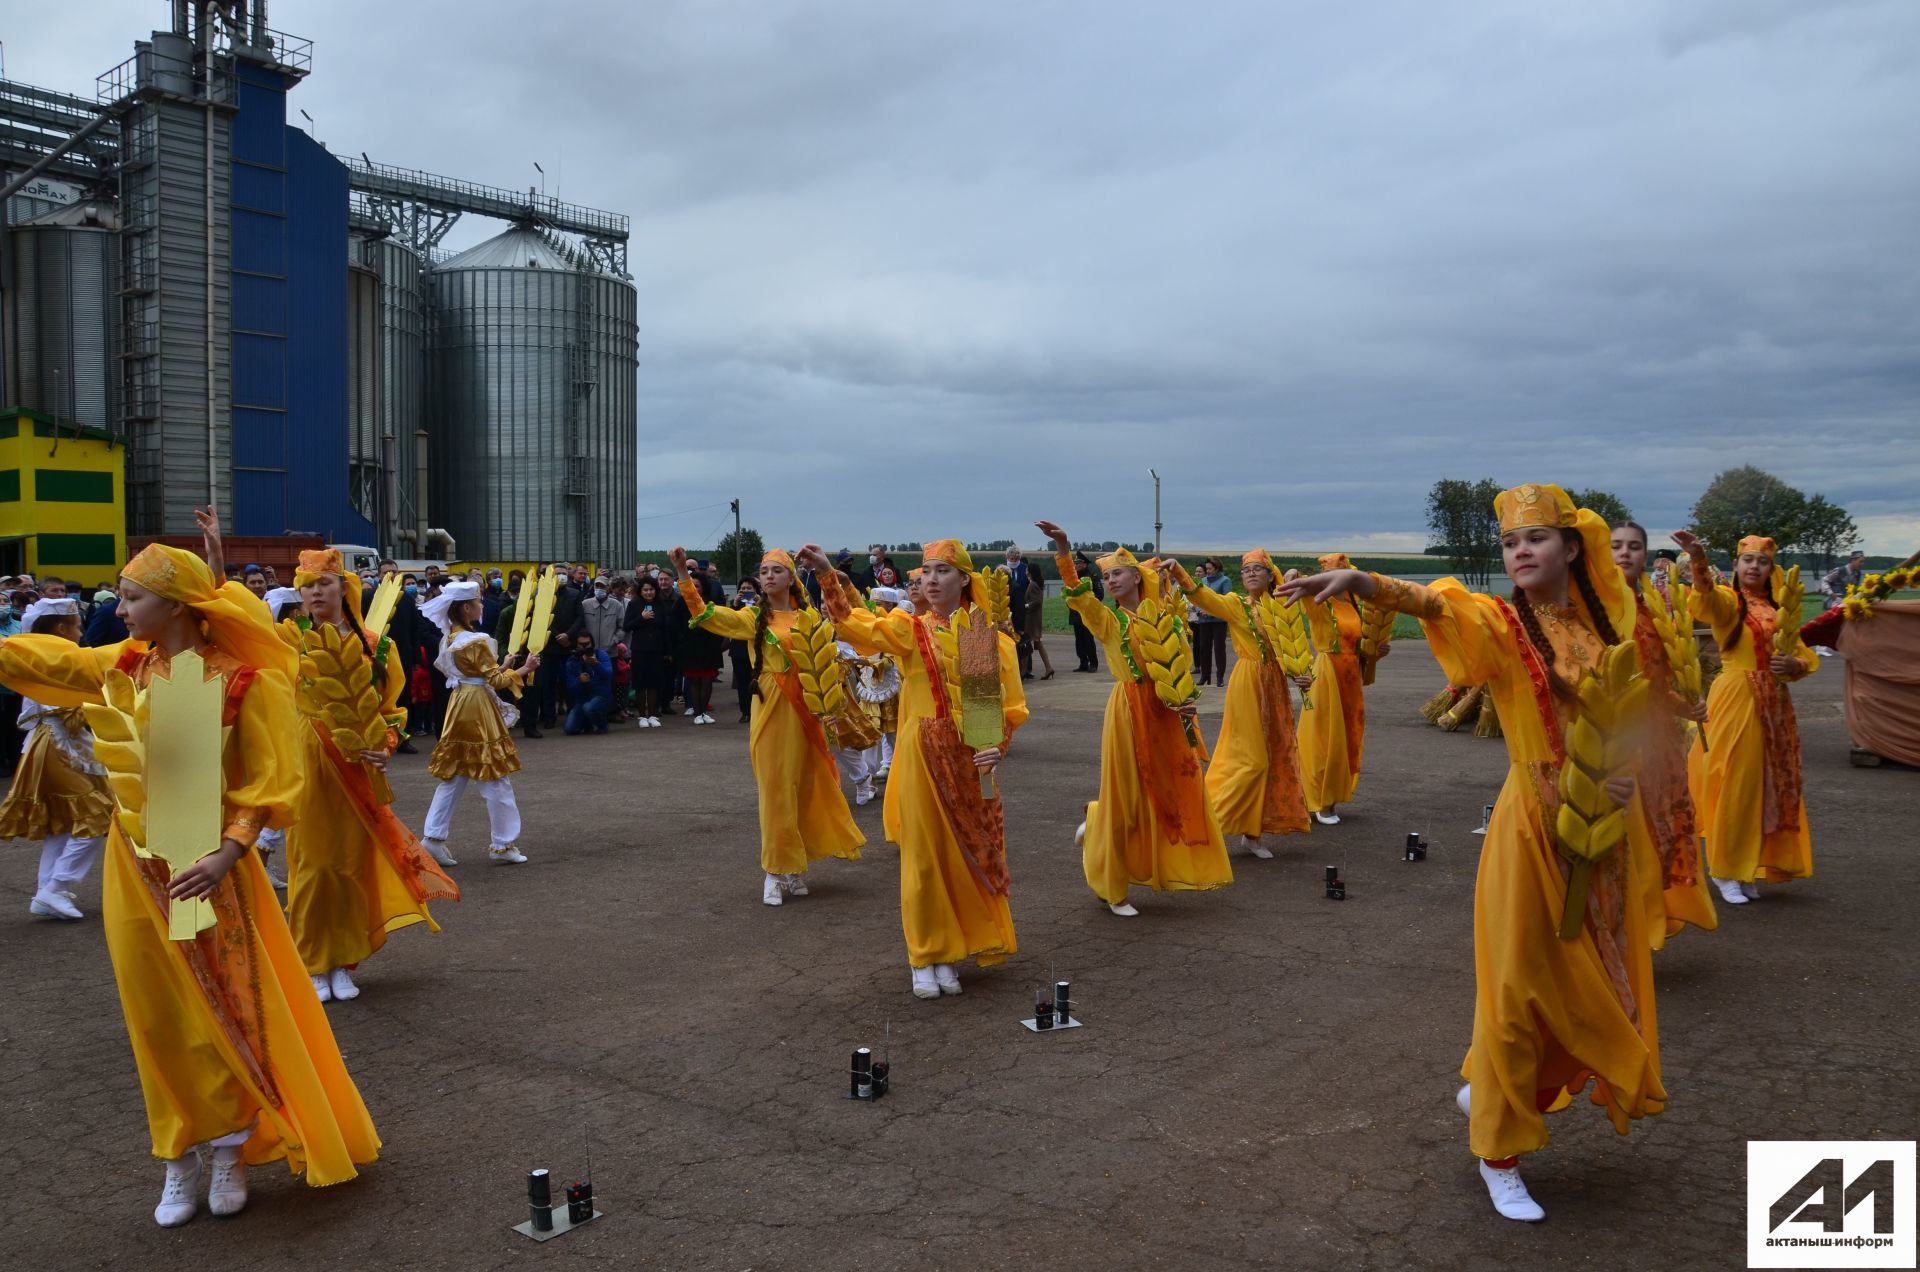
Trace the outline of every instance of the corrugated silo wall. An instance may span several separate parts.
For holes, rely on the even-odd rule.
[[[99,227],[49,225],[15,227],[9,235],[12,257],[11,319],[16,400],[10,403],[101,430],[119,429],[119,367],[117,357],[119,243],[115,233]]]
[[[426,425],[426,293],[419,258],[413,251],[389,238],[365,243],[363,258],[379,276],[382,368],[377,436],[382,452],[384,520],[380,523],[381,547],[399,556],[417,556],[418,550],[400,551],[399,530],[419,528],[427,518],[417,480],[416,433]]]
[[[355,509],[375,527],[385,525],[380,432],[382,359],[381,283],[377,274],[363,265],[348,265],[347,310],[347,401],[349,492]]]
[[[590,358],[589,374],[594,387],[585,399],[587,427],[585,434],[591,476],[586,554],[606,570],[623,571],[632,567],[636,548],[636,453],[637,293],[632,283],[606,275],[590,274],[582,279],[590,294],[592,317],[585,344]]]

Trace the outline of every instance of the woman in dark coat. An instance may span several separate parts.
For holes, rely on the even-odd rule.
[[[652,578],[643,578],[636,587],[634,597],[628,603],[622,622],[631,661],[630,677],[635,693],[637,726],[644,728],[661,726],[660,715],[666,684],[668,660],[674,639],[674,625],[679,608],[670,597],[662,598]]]

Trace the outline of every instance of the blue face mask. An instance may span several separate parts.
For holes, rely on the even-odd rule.
[[[403,589],[404,593],[409,596],[416,596],[419,590],[417,584],[406,584]]]

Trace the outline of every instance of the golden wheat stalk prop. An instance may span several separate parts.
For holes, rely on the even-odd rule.
[[[1560,933],[1563,940],[1576,939],[1584,922],[1593,868],[1626,839],[1628,807],[1615,803],[1607,788],[1607,781],[1631,774],[1637,737],[1633,727],[1646,703],[1649,685],[1639,673],[1637,646],[1630,640],[1607,648],[1596,667],[1584,676],[1577,687],[1577,706],[1572,720],[1565,730],[1565,758],[1557,781],[1561,800],[1555,827],[1559,850],[1572,864]]]
[[[1457,731],[1466,721],[1475,719],[1483,708],[1484,686],[1475,685],[1464,690],[1455,704],[1441,715],[1436,724],[1444,731],[1450,732]]]
[[[1263,622],[1269,641],[1279,659],[1283,674],[1288,677],[1304,677],[1310,674],[1313,658],[1304,614],[1298,604],[1268,595],[1261,598],[1258,604],[1258,615]],[[1304,709],[1312,709],[1312,700],[1303,693]]]
[[[1395,619],[1395,612],[1380,605],[1364,606],[1358,647],[1363,685],[1374,684],[1376,668],[1383,652],[1390,643]]]
[[[333,744],[348,762],[357,762],[362,751],[385,751],[389,726],[381,712],[382,696],[375,682],[373,666],[358,636],[344,635],[330,623],[315,626],[308,632],[301,658],[301,688],[315,717],[327,728]],[[392,792],[383,771],[368,765],[367,775],[374,790],[383,802],[391,802]]]
[[[1800,644],[1799,629],[1803,612],[1804,587],[1801,581],[1799,564],[1786,570],[1773,636],[1774,654],[1786,657],[1795,657]],[[1779,681],[1784,684],[1790,677],[1780,676]]]
[[[986,582],[987,595],[978,602],[983,605],[991,625],[998,627],[1011,626],[1010,576],[998,570],[989,570],[982,575]]]
[[[1169,708],[1178,711],[1197,700],[1198,690],[1193,679],[1191,646],[1183,635],[1173,607],[1148,599],[1140,604],[1129,627],[1133,648],[1142,670],[1152,682],[1157,697]],[[1191,746],[1199,746],[1198,734],[1191,716],[1182,713],[1181,721]]]
[[[834,624],[819,611],[809,608],[801,610],[786,639],[786,651],[791,665],[799,678],[803,703],[808,711],[824,723],[834,722],[845,708],[844,681],[838,666],[838,653]]]
[[[1694,637],[1691,617],[1684,605],[1687,598],[1676,587],[1673,607],[1643,576],[1642,593],[1655,617],[1655,625],[1669,664],[1673,692],[1691,705],[1698,705],[1702,695],[1702,673],[1697,642]],[[1709,749],[1704,726],[1688,721],[1684,726],[1689,737],[1697,730],[1704,750]]]

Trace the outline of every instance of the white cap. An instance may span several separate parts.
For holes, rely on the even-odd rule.
[[[30,630],[38,619],[49,616],[78,617],[79,611],[77,598],[42,598],[31,603],[21,616],[20,623],[23,630]]]

